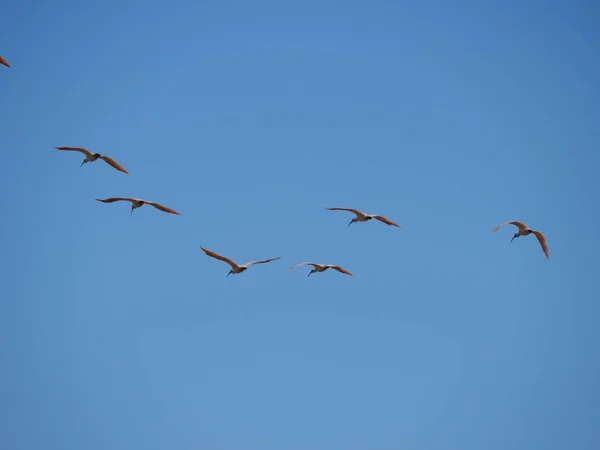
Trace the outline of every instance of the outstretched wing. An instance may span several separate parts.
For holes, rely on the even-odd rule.
[[[148,204],[164,212],[173,214],[177,215],[181,215],[180,213],[172,209],[159,204],[154,202],[144,200],[144,203]]]
[[[1,64],[9,68],[11,68],[11,67],[7,61],[2,57],[0,55],[0,64]]]
[[[374,218],[388,225],[398,227],[402,227],[397,224],[382,216],[376,215],[375,214]]]
[[[493,233],[497,232],[500,228],[508,224],[511,224],[516,226],[521,230],[526,229],[527,227],[524,223],[516,221],[508,221],[506,222],[501,224],[495,228],[492,232]]]
[[[223,256],[217,254],[213,252],[202,247],[200,247],[205,253],[205,254],[209,256],[227,263],[233,267],[234,268],[239,268],[239,267],[236,263],[229,259]]]
[[[77,151],[82,153],[86,155],[87,156],[91,156],[92,154],[90,151],[84,148],[72,147],[53,147],[56,149],[64,151]]]
[[[249,262],[244,265],[246,266],[250,266],[256,264],[268,263],[269,262],[281,259],[281,257],[275,257],[277,258],[273,258],[264,260]]]
[[[352,276],[353,276],[350,272],[346,270],[339,266],[335,265],[329,265],[328,267],[332,268],[333,269],[338,271],[338,272]]]
[[[540,232],[538,231],[533,231],[533,232],[537,238],[542,248],[545,255],[546,255],[547,259],[549,259],[549,250],[547,245],[545,236]]]
[[[107,156],[101,154],[100,159],[101,159],[114,168],[126,174],[129,174],[127,170],[126,170],[119,164],[113,159]]]
[[[332,207],[334,208],[324,208],[327,210],[338,211],[336,210],[347,211],[352,212],[358,216],[364,216],[366,215],[362,212],[358,210],[350,208]]]
[[[120,198],[114,197],[116,198],[98,199],[97,197],[96,201],[99,201],[105,203],[110,203],[118,201],[128,201],[134,203],[132,202],[138,201],[138,199],[130,198]]]
[[[291,270],[297,267],[301,266],[310,265],[314,267],[316,267],[319,265],[314,263],[308,262],[303,262],[290,267],[287,269]]]

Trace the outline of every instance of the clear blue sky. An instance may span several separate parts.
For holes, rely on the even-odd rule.
[[[154,1],[68,1],[5,1],[1,7],[0,52],[14,68],[0,67],[1,206],[0,397],[0,448],[8,450],[202,449],[247,450],[430,450],[595,450],[600,448],[600,403],[598,237],[600,109],[600,3],[591,1],[401,2]],[[510,242],[512,226],[492,235],[490,230],[505,220],[520,220],[546,234],[552,258],[547,261],[532,235]],[[81,155],[56,151],[52,146],[82,146],[114,157],[132,173],[128,177],[99,161],[80,168]],[[200,245],[241,262],[279,256],[283,259],[225,279],[229,266],[203,255]],[[130,215],[128,203],[100,204],[94,198],[130,195],[160,202],[183,213],[179,218],[146,206]],[[398,230],[376,222],[347,226],[350,213],[324,211],[329,206],[353,207],[386,216],[406,227]],[[342,265],[356,275],[351,278],[331,271],[306,278],[308,267],[289,271],[287,267],[305,260]]]

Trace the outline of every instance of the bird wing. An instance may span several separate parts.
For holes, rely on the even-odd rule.
[[[113,159],[107,156],[101,154],[100,159],[101,159],[114,168],[124,173],[129,174],[127,170],[126,170],[119,164]]]
[[[358,216],[365,216],[367,215],[358,210],[350,208],[332,207],[334,208],[326,208],[324,209],[335,211],[337,210],[348,211],[352,212]]]
[[[116,198],[98,199],[95,200],[106,203],[110,203],[118,201],[128,201],[133,203],[134,202],[138,201],[138,199],[130,198],[118,198],[114,197]]]
[[[516,221],[508,221],[506,222],[501,224],[495,228],[492,232],[493,233],[497,232],[500,228],[508,224],[512,224],[518,227],[520,230],[527,229],[527,227],[524,223]]]
[[[382,216],[376,215],[375,214],[374,218],[388,225],[398,227],[402,227],[397,224]]]
[[[269,262],[281,259],[281,257],[275,257],[277,258],[273,258],[264,260],[249,262],[244,265],[246,266],[250,266],[256,264],[268,263]]]
[[[538,240],[547,258],[548,260],[549,258],[549,250],[547,245],[545,236],[540,232],[538,231],[531,231],[534,233]]]
[[[1,64],[9,68],[11,68],[11,67],[7,61],[2,57],[0,55],[0,64]]]
[[[229,259],[213,252],[202,247],[200,247],[205,253],[207,255],[227,263],[230,265],[234,268],[239,268],[239,267],[236,263]]]
[[[310,265],[314,267],[320,266],[317,264],[309,262],[304,262],[295,265],[288,268],[290,270],[300,266]]]
[[[53,147],[56,149],[66,151],[77,151],[83,153],[87,156],[91,156],[92,153],[88,150],[84,148],[70,147]]]
[[[339,266],[335,265],[329,265],[327,266],[333,269],[338,271],[338,272],[352,276],[353,276],[350,272],[346,270]]]
[[[180,213],[172,209],[159,204],[154,202],[144,200],[144,203],[148,204],[164,212],[165,212],[177,215],[181,215]]]

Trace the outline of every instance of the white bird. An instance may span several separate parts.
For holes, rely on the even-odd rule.
[[[335,265],[327,264],[319,264],[308,262],[303,262],[288,268],[290,271],[296,267],[308,265],[313,266],[313,269],[308,273],[308,277],[313,273],[317,272],[321,273],[331,268],[332,269],[336,270],[341,273],[351,276],[353,276],[353,274],[339,266]]]
[[[96,161],[97,159],[101,159],[114,168],[126,174],[130,174],[124,168],[113,159],[107,156],[103,155],[99,153],[93,153],[88,150],[84,148],[70,147],[53,147],[59,150],[66,151],[77,151],[86,155],[86,157],[81,164],[80,167],[87,163]]]
[[[228,263],[232,268],[227,275],[227,277],[231,274],[239,274],[243,272],[248,269],[251,265],[267,263],[273,261],[281,259],[281,257],[278,257],[264,260],[248,262],[247,264],[240,265],[229,259],[223,256],[217,254],[213,252],[202,247],[199,247],[204,251],[206,255],[222,261]]]
[[[505,225],[510,224],[514,225],[518,228],[518,232],[514,234],[510,242],[517,238],[521,236],[526,236],[532,233],[535,235],[542,248],[542,249],[548,260],[549,258],[549,252],[545,236],[541,232],[531,229],[521,222],[515,221],[508,221],[495,228],[492,232],[493,233],[497,232],[499,229]]]
[[[365,222],[374,219],[378,220],[388,225],[397,227],[402,228],[401,226],[380,215],[376,215],[366,214],[358,210],[349,208],[341,208],[336,207],[332,208],[324,208],[330,210],[340,210],[353,212],[357,216],[352,219],[348,225],[348,227],[355,222]]]
[[[0,57],[0,64],[1,64],[9,68],[11,68],[10,64],[1,56]]]
[[[181,215],[180,213],[172,209],[159,204],[154,202],[148,201],[143,199],[127,198],[109,198],[105,199],[96,199],[96,201],[106,203],[110,203],[118,201],[128,201],[132,203],[131,210],[131,215],[134,209],[142,207],[144,204],[148,204],[164,212],[177,215]]]

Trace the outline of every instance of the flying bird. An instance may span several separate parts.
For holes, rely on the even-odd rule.
[[[145,204],[150,205],[164,212],[173,214],[177,215],[181,215],[180,213],[172,209],[159,204],[154,202],[148,201],[143,199],[127,198],[109,198],[105,199],[95,199],[98,201],[105,203],[110,203],[118,201],[128,201],[132,203],[131,210],[132,215],[133,210],[141,207]]]
[[[107,156],[103,155],[99,153],[93,153],[88,150],[84,148],[70,147],[53,147],[59,150],[66,151],[77,151],[82,153],[86,155],[86,157],[82,162],[80,167],[87,163],[96,161],[97,159],[101,159],[114,168],[126,174],[130,174],[124,168],[113,159]]]
[[[510,242],[517,238],[521,236],[526,236],[532,233],[535,235],[540,244],[545,255],[549,260],[549,252],[545,236],[541,232],[531,229],[521,222],[515,221],[508,221],[495,228],[492,232],[493,233],[497,232],[499,229],[505,225],[510,224],[514,225],[518,228],[518,232],[514,234]]]
[[[331,268],[332,269],[336,270],[341,273],[346,275],[353,276],[353,274],[339,266],[335,265],[327,264],[319,264],[308,262],[305,262],[292,266],[287,269],[291,270],[296,267],[308,265],[313,266],[313,269],[308,273],[308,277],[313,273],[319,272],[320,273],[325,271]]]
[[[223,256],[217,254],[213,252],[202,247],[200,247],[205,253],[207,255],[222,261],[228,263],[232,268],[227,275],[227,277],[231,274],[239,274],[243,272],[248,269],[251,265],[267,263],[273,261],[281,259],[281,257],[278,257],[264,260],[249,262],[245,264],[240,265],[229,259]]]
[[[0,64],[1,64],[9,68],[11,68],[10,64],[1,56],[0,57]]]
[[[326,208],[325,209],[334,211],[336,210],[349,211],[355,213],[356,217],[352,219],[348,225],[348,227],[355,222],[364,222],[368,221],[372,219],[376,219],[388,225],[397,227],[402,228],[401,226],[380,215],[376,215],[366,214],[358,210],[349,208],[339,208]]]

